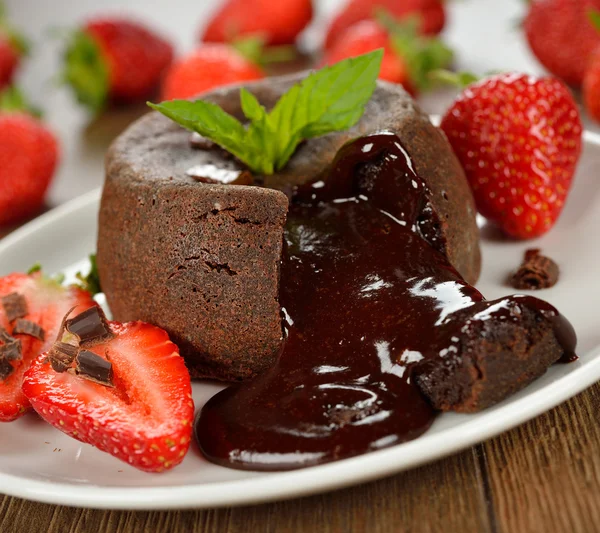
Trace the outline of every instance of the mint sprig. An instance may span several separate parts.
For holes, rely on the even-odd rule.
[[[270,174],[283,168],[303,140],[350,128],[357,123],[374,91],[384,51],[380,49],[363,55],[345,60],[312,73],[299,83],[291,87],[278,101],[270,113],[261,105],[253,94],[244,89],[240,90],[242,110],[249,123],[245,126],[218,106],[202,100],[192,101],[176,100],[155,104],[148,102],[149,106],[181,125],[213,141],[242,161],[255,173]]]

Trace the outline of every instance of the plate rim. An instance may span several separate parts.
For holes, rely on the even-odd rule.
[[[486,412],[479,413],[475,419],[405,443],[340,461],[293,471],[261,474],[250,478],[229,481],[156,487],[122,487],[76,484],[30,479],[0,472],[0,492],[8,495],[51,504],[101,509],[130,510],[154,510],[227,507],[276,501],[331,491],[393,475],[401,471],[434,461],[503,433],[553,408],[578,394],[600,379],[600,344],[584,354],[586,362],[577,369],[536,391]],[[44,227],[81,209],[96,209],[101,195],[101,188],[97,188],[51,210],[12,232],[0,241],[0,253]],[[583,136],[584,141],[600,147],[600,135],[586,130]],[[448,443],[448,433],[454,438]]]

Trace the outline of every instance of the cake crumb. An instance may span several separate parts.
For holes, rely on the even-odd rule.
[[[510,285],[516,289],[523,290],[538,290],[552,287],[557,283],[559,276],[559,269],[557,264],[551,259],[541,254],[541,249],[528,249],[525,253],[524,259],[520,267],[511,276],[510,281]]]

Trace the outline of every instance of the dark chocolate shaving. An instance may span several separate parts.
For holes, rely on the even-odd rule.
[[[48,356],[53,369],[57,372],[61,373],[66,371],[72,364],[79,351],[80,347],[58,341],[55,342],[50,351]]]
[[[13,334],[22,334],[37,338],[42,341],[46,340],[45,339],[45,331],[41,326],[36,323],[29,320],[18,318],[13,329]]]
[[[66,321],[66,327],[67,331],[78,337],[82,347],[89,346],[95,343],[109,339],[113,336],[110,330],[105,316],[101,308],[94,306]]]
[[[26,316],[28,312],[27,305],[25,298],[20,294],[14,292],[2,297],[1,301],[8,321],[11,322],[16,319]]]
[[[513,287],[520,290],[538,290],[552,287],[557,283],[559,276],[559,269],[557,264],[551,259],[541,254],[539,249],[530,249],[525,252],[524,261],[517,271],[511,277],[510,282]]]
[[[0,359],[0,382],[5,380],[6,379],[13,373],[14,369],[14,368],[10,363],[10,362],[5,359]]]
[[[113,375],[112,364],[100,356],[88,350],[81,350],[78,354],[76,358],[77,365],[75,369],[75,374],[94,382],[107,386],[113,386]]]
[[[9,361],[13,361],[22,359],[22,348],[21,341],[14,338],[11,342],[0,345],[0,359]]]

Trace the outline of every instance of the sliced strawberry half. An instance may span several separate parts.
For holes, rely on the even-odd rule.
[[[76,439],[94,446],[144,471],[160,472],[173,467],[182,461],[190,445],[194,410],[189,373],[176,345],[172,343],[164,330],[142,322],[119,323],[115,322],[104,322],[112,337],[87,345],[81,341],[73,365],[63,372],[57,372],[53,365],[53,351],[42,355],[35,360],[25,375],[23,390],[38,414],[50,424]],[[93,352],[101,364],[110,364],[110,382],[102,383],[82,371],[80,358],[83,351]]]
[[[29,275],[16,273],[0,278],[0,298],[13,294],[22,295],[25,301],[27,312],[22,318],[40,326],[44,332],[44,342],[28,335],[12,333],[17,320],[9,321],[4,306],[0,303],[0,326],[21,343],[21,358],[9,362],[13,369],[7,377],[0,380],[0,422],[8,422],[19,418],[30,408],[30,404],[23,392],[21,387],[24,373],[32,361],[51,346],[58,332],[63,316],[74,306],[76,313],[96,304],[89,293],[75,286],[64,287],[55,281],[45,277],[39,271]]]

